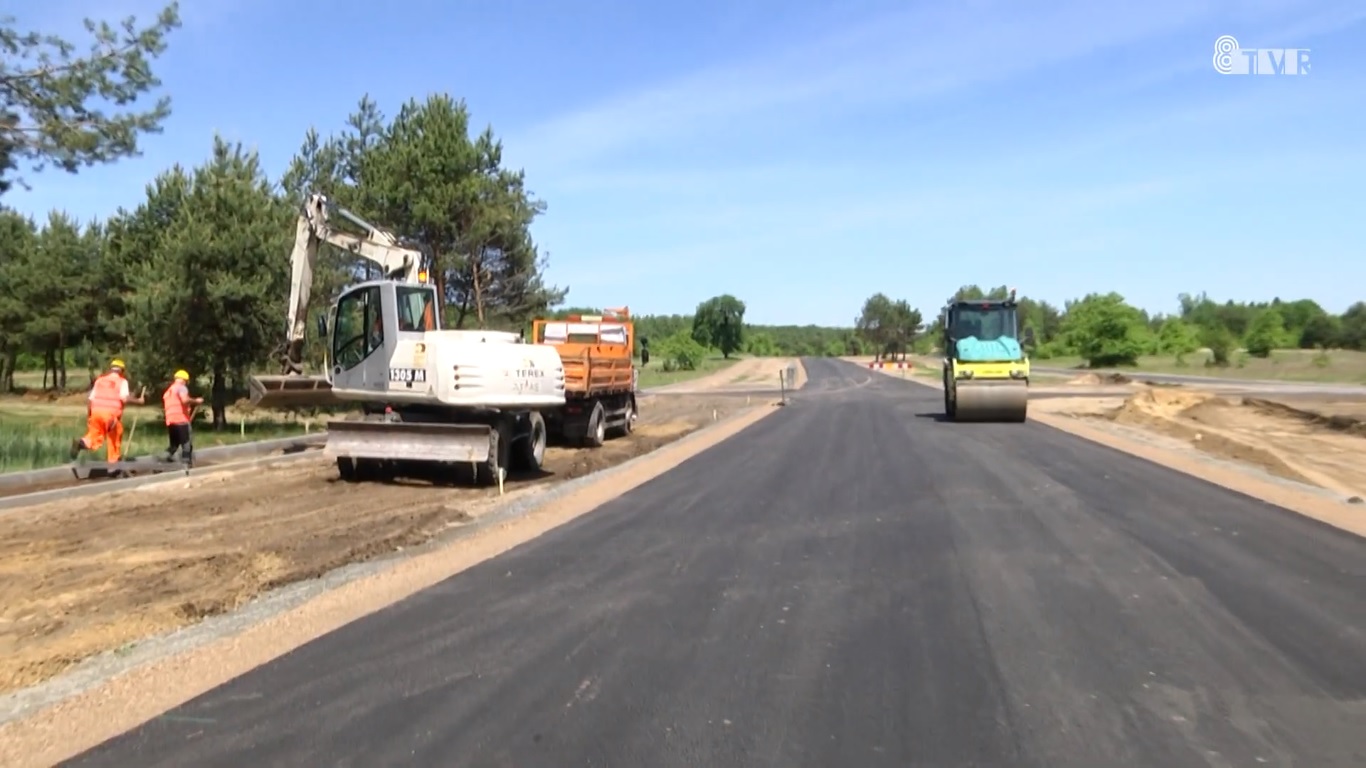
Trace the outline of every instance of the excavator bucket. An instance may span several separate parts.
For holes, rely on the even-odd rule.
[[[319,407],[339,404],[341,401],[333,395],[331,385],[324,377],[314,376],[262,375],[249,378],[250,401],[257,407],[285,409]]]

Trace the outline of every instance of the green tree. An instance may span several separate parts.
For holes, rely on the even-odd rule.
[[[664,371],[684,370],[689,371],[698,369],[706,359],[707,348],[696,340],[688,330],[680,330],[656,343],[652,343],[652,351],[658,358]]]
[[[96,244],[65,214],[53,211],[35,243],[38,269],[33,271],[25,293],[31,308],[42,308],[41,312],[31,310],[25,328],[28,348],[43,353],[44,385],[64,390],[67,386],[66,349],[86,341],[90,330],[89,319],[94,296],[94,275],[99,254]]]
[[[14,378],[20,354],[27,348],[26,327],[33,313],[31,298],[34,293],[33,281],[40,271],[36,244],[38,236],[35,224],[32,219],[10,209],[0,208],[0,285],[5,287],[0,292],[0,390],[14,391]]]
[[[1268,358],[1273,350],[1290,346],[1291,338],[1286,328],[1284,318],[1278,307],[1271,307],[1258,313],[1249,328],[1245,342],[1245,347],[1250,355],[1262,358]]]
[[[1344,312],[1339,323],[1340,327],[1338,342],[1341,347],[1348,349],[1366,351],[1366,302],[1356,302]]]
[[[1159,329],[1157,336],[1157,348],[1160,353],[1174,356],[1179,362],[1188,354],[1199,349],[1200,343],[1196,330],[1178,317],[1170,317],[1165,319]]]
[[[329,194],[340,204],[411,241],[432,257],[439,294],[454,313],[453,327],[462,327],[470,319],[480,326],[521,327],[529,319],[562,302],[567,291],[543,282],[547,260],[538,250],[530,234],[530,225],[546,208],[526,190],[524,173],[502,167],[502,146],[489,127],[472,140],[466,103],[441,94],[405,103],[389,123],[372,100],[364,97],[347,122],[347,132],[323,142],[311,132],[285,179],[285,188],[300,192],[306,187]]]
[[[857,334],[872,347],[878,357],[900,354],[904,357],[915,343],[923,327],[923,319],[919,311],[913,308],[904,300],[892,300],[880,291],[866,300],[855,326]]]
[[[77,57],[75,44],[54,35],[16,29],[14,17],[0,17],[0,46],[6,53],[0,61],[0,195],[9,189],[11,182],[3,177],[18,168],[18,159],[28,159],[36,173],[50,163],[73,174],[82,167],[139,154],[138,139],[141,134],[158,133],[170,110],[170,98],[163,96],[147,111],[125,109],[141,96],[162,84],[153,73],[150,62],[166,50],[165,36],[180,25],[178,3],[173,2],[161,11],[153,24],[139,28],[135,17],[128,17],[116,28],[106,22],[85,21],[86,31],[95,37],[86,54]],[[96,101],[121,109],[108,114]]]
[[[240,382],[253,364],[267,358],[277,344],[287,295],[288,265],[283,256],[290,251],[292,210],[275,195],[256,154],[216,137],[210,159],[191,174],[170,173],[148,192],[164,190],[177,199],[178,210],[148,257],[136,265],[139,351],[140,380],[162,388],[177,367],[210,374],[213,422],[216,429],[225,427],[230,378]],[[168,201],[148,200],[147,208],[169,207]]]
[[[1339,340],[1341,330],[1338,318],[1325,313],[1310,318],[1306,323],[1299,337],[1299,346],[1303,349],[1325,349],[1336,344]]]
[[[1211,326],[1203,327],[1200,332],[1200,338],[1201,344],[1210,350],[1211,356],[1207,364],[1220,367],[1229,365],[1231,355],[1237,344],[1237,339],[1227,327],[1217,323]]]
[[[744,303],[730,294],[726,294],[706,300],[699,305],[695,313],[691,333],[692,338],[700,344],[720,350],[725,358],[743,349],[744,341],[744,316],[746,308]]]
[[[751,331],[746,333],[745,350],[747,354],[757,357],[771,357],[780,355],[778,346],[771,333],[764,331]]]
[[[896,333],[894,314],[894,302],[884,294],[879,292],[867,298],[855,323],[856,332],[874,351],[875,356],[880,359],[893,343]]]
[[[1101,367],[1136,364],[1146,345],[1147,327],[1142,313],[1126,303],[1120,293],[1091,294],[1076,302],[1069,304],[1063,328],[1069,343],[1077,350],[1090,367]]]

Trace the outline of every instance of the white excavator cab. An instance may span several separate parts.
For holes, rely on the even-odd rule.
[[[564,404],[564,373],[560,358],[553,348],[527,344],[519,334],[503,331],[470,330],[445,330],[440,327],[435,288],[430,285],[381,280],[357,284],[341,294],[332,308],[327,379],[333,396],[339,400],[375,404],[486,409],[522,409],[558,406]]]

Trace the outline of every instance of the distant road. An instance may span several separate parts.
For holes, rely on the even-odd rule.
[[[1209,768],[1213,766],[1362,767],[1366,752],[1366,540],[1039,424],[943,424],[940,392],[835,360],[807,359],[808,383],[789,406],[715,448],[575,521],[277,659],[75,759],[76,766],[471,766],[812,767]]]
[[[1058,368],[1034,365],[1031,370],[1049,374],[1075,376],[1091,373],[1102,375],[1117,373],[1138,381],[1175,384],[1190,384],[1236,391],[1247,391],[1274,394],[1329,394],[1353,396],[1366,396],[1366,385],[1358,385],[1338,383],[1292,382],[1281,380],[1241,379],[1178,374],[1151,373],[1128,370],[1095,370],[1071,368]]]

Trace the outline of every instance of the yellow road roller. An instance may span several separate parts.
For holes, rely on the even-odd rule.
[[[946,415],[950,420],[964,422],[1022,422],[1026,420],[1030,364],[1018,338],[1018,320],[1015,290],[1011,291],[1008,299],[951,299],[944,308],[942,317],[944,333],[943,388]]]

